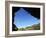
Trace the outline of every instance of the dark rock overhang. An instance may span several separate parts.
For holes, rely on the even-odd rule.
[[[40,8],[35,8],[23,7],[13,7],[12,10],[13,18],[14,16],[15,11],[16,12],[21,8],[25,9],[28,13],[35,17],[35,18],[40,19]],[[31,14],[31,12],[32,12],[32,13]]]

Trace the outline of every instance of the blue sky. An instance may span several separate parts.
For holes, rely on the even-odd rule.
[[[14,18],[14,23],[18,28],[22,28],[23,26],[23,28],[28,26],[32,26],[33,24],[37,24],[41,21],[31,15],[30,14],[29,15],[27,11],[22,8],[20,8],[20,10],[15,13],[16,16]],[[31,11],[31,13],[32,13],[32,12]]]

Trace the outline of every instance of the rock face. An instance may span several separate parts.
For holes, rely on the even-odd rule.
[[[12,31],[17,31],[18,29],[15,24],[13,24],[12,29]]]
[[[32,30],[40,30],[40,23],[32,26]]]

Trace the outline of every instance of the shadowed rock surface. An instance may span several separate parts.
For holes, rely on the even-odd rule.
[[[15,24],[13,24],[12,29],[12,31],[17,31],[18,29]]]

